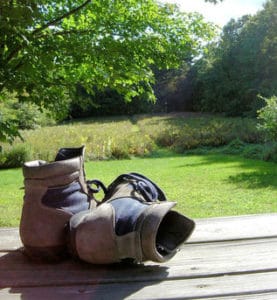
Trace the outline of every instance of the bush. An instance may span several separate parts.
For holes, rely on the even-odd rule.
[[[251,159],[255,159],[262,160],[264,159],[264,154],[265,146],[261,144],[257,144],[253,145],[254,144],[250,145],[245,145],[245,146],[241,153],[243,157]]]
[[[266,143],[264,144],[246,144],[244,148],[245,149],[242,149],[241,155],[246,158],[262,160],[266,161],[277,162],[277,143]]]
[[[155,136],[152,131],[153,138],[157,141],[158,145],[172,148],[178,152],[182,152],[199,147],[217,147],[227,145],[233,141],[234,144],[229,147],[234,147],[238,140],[244,143],[260,143],[262,140],[262,135],[256,128],[256,123],[250,119],[234,118],[199,118],[201,119],[196,119],[192,122],[188,121],[188,122],[168,124],[165,125],[159,124],[160,128],[164,128],[166,129],[159,130]]]
[[[275,142],[276,143],[266,144],[263,156],[263,159],[266,161],[271,161],[277,163],[277,143]]]
[[[258,129],[262,131],[265,135],[265,139],[268,141],[277,141],[277,96],[272,96],[271,98],[267,98],[259,97],[265,101],[265,106],[261,109],[257,111],[258,115],[258,120],[262,121],[258,124]]]
[[[0,139],[2,141],[9,141],[8,137],[4,137],[3,133],[10,135],[11,143],[19,134],[18,130],[27,129],[34,129],[40,127],[40,126],[53,125],[56,123],[55,119],[50,115],[49,111],[45,110],[42,111],[36,104],[27,102],[21,102],[19,101],[16,93],[11,93],[5,90],[0,92],[0,130],[1,128]]]
[[[228,154],[236,154],[234,155],[240,154],[242,153],[246,145],[245,143],[238,138],[237,138],[232,141],[223,149],[223,153]]]
[[[31,150],[30,148],[20,144],[9,149],[4,151],[1,148],[0,157],[0,169],[9,168],[14,168],[22,166],[24,162],[31,160],[32,154],[31,155]]]

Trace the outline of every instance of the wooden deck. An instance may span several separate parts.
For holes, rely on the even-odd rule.
[[[64,299],[68,300],[77,299],[110,299],[114,300],[125,299],[215,299],[224,300],[257,299],[262,300],[277,299],[277,214],[204,219],[196,220],[197,225],[195,231],[188,242],[181,249],[175,257],[167,263],[163,264],[146,263],[145,265],[129,266],[116,265],[112,266],[95,266],[70,260],[57,264],[35,264],[27,260],[20,249],[21,245],[18,234],[18,229],[12,228],[0,228],[0,300],[21,299],[25,300]]]

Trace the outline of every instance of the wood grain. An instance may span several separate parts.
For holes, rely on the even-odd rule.
[[[183,299],[254,300],[277,300],[277,214],[266,214],[264,215],[257,215],[204,219],[196,220],[196,229],[189,241],[183,245],[178,253],[168,263],[158,264],[150,262],[139,265],[122,265],[96,266],[69,259],[56,264],[36,263],[30,262],[22,252],[18,228],[0,228],[0,299],[21,299],[26,300],[43,299],[113,299]]]

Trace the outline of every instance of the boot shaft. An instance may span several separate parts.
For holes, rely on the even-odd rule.
[[[20,225],[20,235],[27,254],[33,257],[42,256],[51,259],[55,257],[63,256],[66,246],[66,233],[65,228],[67,223],[72,215],[81,211],[88,210],[90,207],[91,198],[88,194],[85,180],[84,163],[84,146],[80,148],[63,148],[59,150],[55,161],[50,163],[40,160],[26,162],[23,167],[23,171],[25,191],[24,200]]]
[[[82,161],[81,157],[78,157],[50,163],[43,161],[34,161],[25,163],[23,167],[24,182],[25,188],[25,195],[24,199],[25,203],[31,202],[31,205],[43,205],[58,209],[63,209],[73,214],[89,208],[90,204],[90,199],[88,195],[82,169]]]

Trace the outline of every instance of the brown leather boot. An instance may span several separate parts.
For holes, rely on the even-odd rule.
[[[105,196],[103,202],[94,210],[90,212],[82,212],[75,215],[69,220],[69,248],[71,253],[75,256],[85,261],[95,264],[103,264],[114,263],[123,261],[142,262],[149,260],[157,262],[164,262],[172,258],[176,253],[178,248],[191,234],[194,228],[194,221],[175,211],[170,210],[177,204],[174,202],[168,202],[162,190],[154,183],[143,175],[133,173],[120,175],[105,191]]]
[[[89,196],[85,179],[84,164],[84,147],[78,148],[64,148],[60,149],[54,162],[49,163],[41,160],[26,162],[23,167],[25,193],[20,226],[20,236],[27,255],[34,259],[58,260],[66,256],[66,226],[71,216],[82,211],[86,211],[96,207],[96,202]]]

